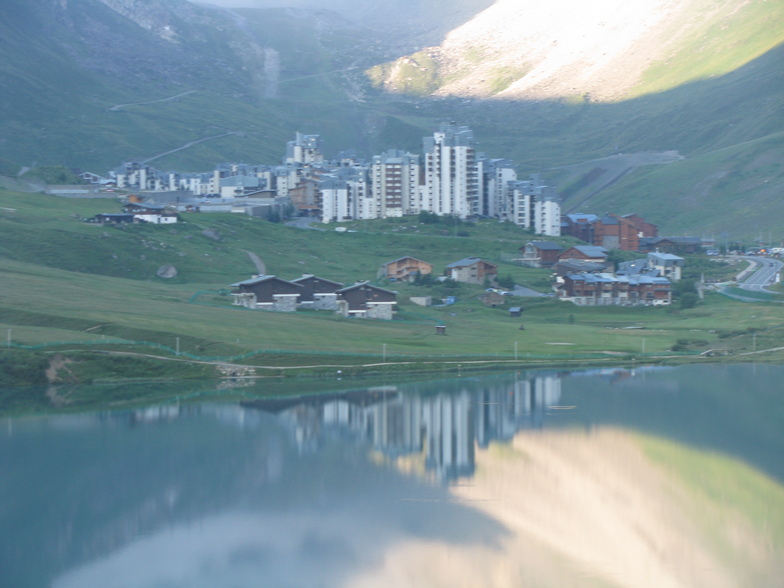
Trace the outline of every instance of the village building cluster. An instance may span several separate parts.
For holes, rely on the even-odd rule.
[[[556,243],[547,241],[530,241],[520,249],[519,262],[532,267],[554,268],[555,290],[558,299],[580,305],[646,305],[650,306],[669,305],[672,301],[672,282],[681,280],[684,258],[673,254],[656,251],[647,253],[647,257],[619,263],[616,271],[613,263],[608,260],[609,250],[603,246],[590,245],[569,247],[565,249]]]
[[[221,210],[265,216],[293,208],[298,215],[312,217],[325,223],[355,220],[400,217],[424,211],[461,218],[489,217],[512,222],[541,235],[559,236],[561,227],[560,202],[555,190],[543,182],[537,173],[521,178],[515,166],[509,159],[492,159],[477,151],[473,132],[467,127],[443,123],[432,136],[423,138],[421,155],[393,149],[366,161],[351,153],[341,153],[332,161],[324,158],[320,136],[297,133],[295,139],[287,144],[286,155],[281,165],[222,164],[210,173],[162,172],[142,163],[129,162],[110,173],[110,179],[119,189],[157,193],[155,200],[163,204],[166,193],[178,195],[168,202],[179,208],[199,202],[204,210]],[[89,181],[104,181],[91,175]]]
[[[232,304],[255,310],[268,310],[280,312],[294,312],[299,309],[307,309],[333,311],[341,316],[374,319],[392,319],[396,311],[397,292],[363,281],[349,285],[305,273],[299,279],[287,280],[274,275],[255,275],[250,279],[232,284]],[[444,274],[440,279],[451,279],[461,282],[474,284],[493,283],[497,275],[497,265],[475,257],[470,257],[447,265]],[[376,277],[382,281],[412,283],[419,277],[433,274],[434,267],[431,263],[407,256],[386,263],[381,266]],[[430,297],[415,297],[414,302],[423,305],[431,304]]]
[[[555,297],[581,305],[664,305],[672,303],[672,282],[679,280],[684,259],[673,253],[697,253],[703,244],[697,237],[659,237],[657,226],[636,215],[572,213],[561,215],[558,194],[535,173],[522,180],[510,159],[492,159],[477,151],[473,133],[468,127],[444,124],[431,136],[422,138],[422,155],[391,149],[366,161],[351,153],[342,153],[330,161],[324,158],[320,136],[299,133],[288,143],[282,165],[221,164],[210,173],[194,174],[160,171],[140,163],[130,162],[111,172],[109,181],[90,174],[89,182],[111,183],[120,189],[136,191],[146,197],[131,196],[122,213],[97,215],[91,221],[105,224],[139,222],[162,224],[178,222],[177,212],[219,211],[240,212],[268,218],[273,214],[306,216],[325,223],[367,219],[394,218],[425,212],[459,218],[492,218],[511,222],[543,237],[571,236],[587,244],[566,248],[553,241],[535,240],[522,246],[515,261],[527,266],[553,269]],[[291,312],[301,308],[329,310],[345,316],[387,319],[394,317],[397,293],[364,281],[350,286],[308,274],[290,281],[271,275],[261,275],[233,284],[233,304],[249,308]],[[447,265],[441,278],[467,283],[495,285],[498,267],[489,261],[471,257]],[[402,257],[382,265],[376,279],[391,282],[413,282],[417,276],[433,275],[433,265],[411,257]],[[639,252],[647,257],[619,264],[617,270],[607,257],[611,249]],[[430,304],[426,296],[414,302]]]

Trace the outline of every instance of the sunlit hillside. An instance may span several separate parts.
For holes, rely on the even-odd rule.
[[[715,3],[708,0],[562,0],[548,4],[531,0],[498,0],[494,5],[449,33],[443,43],[373,70],[371,74],[377,83],[392,91],[443,96],[484,97],[494,96],[509,99],[545,99],[574,98],[604,101],[671,89],[686,83],[728,73],[762,55],[784,40],[784,34],[777,24],[784,20],[784,3],[764,0]]]

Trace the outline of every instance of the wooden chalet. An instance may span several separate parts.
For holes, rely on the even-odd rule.
[[[298,301],[301,307],[323,310],[338,310],[338,306],[337,302],[338,296],[337,292],[344,286],[344,284],[310,274],[306,274],[301,277],[290,281],[302,287]]]
[[[446,276],[456,281],[460,282],[476,284],[483,284],[486,278],[492,281],[497,277],[497,265],[483,260],[476,257],[469,257],[453,263],[446,265]]]
[[[100,213],[88,219],[88,222],[102,224],[130,224],[139,222],[133,214],[119,213]]]
[[[432,273],[433,269],[433,265],[429,263],[409,256],[405,256],[386,263],[381,266],[378,275],[379,279],[386,279],[390,281],[396,281],[413,282],[416,278],[417,274],[423,275]]]
[[[683,254],[692,254],[699,253],[702,248],[702,241],[700,237],[693,237],[686,236],[682,237],[664,237],[640,238],[639,252],[651,252],[656,251],[664,253]]]
[[[390,320],[394,315],[394,307],[397,301],[397,292],[378,287],[366,282],[359,283],[337,290],[340,314],[347,317],[351,316],[363,318],[385,319]]]
[[[530,267],[541,268],[552,267],[558,260],[559,254],[564,251],[564,248],[558,244],[550,241],[530,241],[520,248],[522,264]]]
[[[627,306],[640,305],[653,306],[671,304],[671,282],[665,278],[641,274],[635,275],[615,275],[607,273],[590,274],[586,273],[564,275],[557,288],[557,295],[560,300],[568,301],[580,306],[609,305],[622,305]]]
[[[604,263],[607,259],[609,252],[606,248],[594,246],[573,246],[560,253],[558,256],[559,261],[570,259],[576,259],[600,263]]]
[[[137,221],[146,222],[156,224],[172,224],[177,222],[179,218],[177,212],[168,209],[161,205],[129,202],[122,208],[125,213],[133,214]]]
[[[261,275],[248,280],[232,284],[232,287],[237,288],[232,294],[233,298],[232,304],[252,309],[274,310],[280,312],[294,312],[297,307],[298,300],[304,288],[302,285],[282,279],[273,275]]]

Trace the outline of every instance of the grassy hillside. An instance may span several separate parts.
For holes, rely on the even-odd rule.
[[[35,345],[60,341],[101,341],[97,348],[112,349],[115,341],[145,341],[170,348],[170,352],[138,347],[142,353],[162,353],[170,358],[177,343],[182,351],[201,357],[236,356],[253,350],[268,350],[248,361],[261,366],[363,363],[395,358],[472,357],[510,360],[543,357],[555,362],[596,352],[604,358],[665,352],[678,342],[681,349],[723,348],[738,351],[776,347],[784,337],[784,308],[741,303],[715,297],[693,310],[641,308],[581,308],[544,298],[509,298],[502,308],[488,308],[480,302],[483,286],[431,287],[384,283],[399,291],[399,316],[392,322],[342,319],[329,312],[269,313],[230,306],[229,285],[255,272],[246,250],[260,254],[271,273],[290,279],[309,272],[345,282],[374,278],[380,264],[406,254],[434,262],[439,273],[446,263],[473,254],[500,263],[500,275],[511,275],[516,282],[539,288],[546,284],[546,271],[521,268],[501,261],[502,254],[513,252],[531,236],[513,226],[494,223],[453,227],[418,225],[414,219],[391,222],[356,223],[358,233],[300,230],[238,215],[184,215],[185,222],[172,226],[99,227],[80,219],[111,207],[112,201],[78,200],[0,191],[0,274],[6,287],[0,291],[0,332],[8,332],[15,344]],[[457,296],[457,304],[443,307],[420,307],[409,301],[409,296]],[[156,268],[165,263],[176,265],[178,276],[170,280],[155,277]],[[522,319],[509,318],[507,308],[519,304],[525,309]],[[435,334],[435,324],[447,325],[447,336]]]

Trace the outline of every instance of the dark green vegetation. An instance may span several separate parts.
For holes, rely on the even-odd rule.
[[[233,13],[201,7],[179,0],[132,5],[116,0],[117,12],[99,0],[41,1],[8,0],[0,30],[0,82],[6,90],[0,103],[0,172],[13,176],[25,166],[68,166],[101,173],[126,160],[148,160],[158,168],[202,172],[223,161],[277,163],[295,130],[323,135],[328,156],[352,147],[366,156],[392,147],[419,151],[421,137],[430,134],[438,121],[449,120],[472,126],[482,149],[491,156],[516,159],[523,174],[545,170],[568,196],[563,208],[641,214],[670,234],[708,234],[724,240],[757,238],[760,232],[781,239],[784,140],[784,60],[780,22],[784,11],[781,0],[742,3],[728,20],[696,19],[690,37],[680,39],[667,63],[655,63],[629,98],[611,104],[582,99],[528,102],[389,95],[375,89],[363,71],[440,41],[444,33],[487,6],[487,2],[465,0],[449,18],[430,27],[431,39],[420,24],[440,13],[438,2],[398,3],[418,23],[403,35],[403,20],[386,22],[383,33],[361,28],[330,11],[238,10]],[[614,154],[674,150],[686,158],[671,164],[639,167],[633,160],[606,160]],[[428,93],[439,86],[423,52],[420,67]],[[500,88],[522,72],[501,68],[491,82]],[[593,160],[579,169],[560,167]]]

